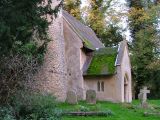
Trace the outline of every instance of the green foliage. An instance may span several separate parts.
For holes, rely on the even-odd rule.
[[[47,33],[48,27],[50,23],[47,18],[49,17],[53,20],[62,4],[63,0],[59,0],[60,4],[53,9],[52,9],[51,5],[53,0],[0,0],[0,56],[4,56],[0,58],[0,86],[4,86],[0,88],[0,102],[3,103],[8,103],[8,100],[16,90],[24,88],[25,85],[24,85],[26,81],[33,81],[33,77],[36,72],[37,72],[39,65],[43,62],[43,58],[47,44],[49,40]]]
[[[112,1],[113,0],[107,0],[109,1],[103,0],[88,0],[89,4],[89,6],[84,8],[80,9],[81,1],[79,0],[65,0],[64,3],[64,9],[73,16],[80,20],[84,23],[91,27],[96,34],[105,45],[106,46],[114,46],[118,45],[119,42],[123,40],[122,37],[120,30],[119,32],[119,27],[118,27],[115,25],[107,25],[106,20],[106,12],[110,5]],[[91,45],[85,40],[86,41],[84,41],[86,45],[93,49]]]
[[[65,0],[64,3],[64,9],[73,16],[79,20],[81,20],[81,9],[80,11],[81,0]]]
[[[96,49],[89,40],[83,40],[84,44],[85,47],[90,49],[95,50]]]
[[[57,8],[53,10],[51,7],[52,2],[51,0],[47,0],[43,6],[42,3],[45,0],[20,0],[22,1],[14,0],[1,0],[0,3],[0,49],[0,55],[1,55],[9,53],[11,52],[16,41],[22,42],[21,43],[22,47],[23,46],[31,41],[39,40],[43,40],[43,41],[45,44],[48,40],[47,31],[49,23],[46,17],[41,17],[44,16],[49,15],[56,14],[57,10]]]
[[[117,48],[104,48],[100,49],[95,53],[89,68],[87,72],[87,75],[105,75],[114,74],[115,72],[115,62],[117,54]]]
[[[76,111],[86,112],[91,110],[87,107],[82,105],[77,105],[75,109],[76,109]]]
[[[111,24],[107,26],[104,33],[101,35],[101,39],[105,46],[107,47],[118,46],[118,45],[122,40],[123,42],[123,38],[120,31],[119,30],[120,28]]]
[[[97,116],[112,116],[113,114],[114,113],[110,110],[105,110],[107,111],[102,111],[98,113],[97,112]]]
[[[104,45],[108,47],[109,46],[117,46],[119,42],[123,40],[121,33],[119,30],[119,29],[120,28],[115,25],[106,23],[106,13],[111,4],[113,0],[107,0],[109,1],[103,0],[88,0],[88,1],[90,4],[87,9],[86,22],[86,24],[90,26],[96,34],[100,40],[104,43]]]
[[[7,106],[9,107],[0,107],[0,120],[16,120],[14,114],[13,115],[14,112],[12,108],[13,107]]]
[[[98,111],[109,111],[111,110],[113,114],[107,117],[105,116],[84,116],[86,117],[78,116],[64,116],[63,119],[66,120],[99,120],[159,120],[160,117],[158,116],[150,116],[146,117],[144,116],[144,112],[155,112],[153,111],[159,112],[159,109],[156,110],[157,107],[160,106],[160,100],[148,100],[148,102],[152,107],[153,105],[152,109],[144,109],[134,106],[139,106],[139,104],[140,104],[138,100],[134,100],[134,101],[126,106],[125,107],[123,103],[115,103],[99,101],[97,102],[100,106],[100,110]],[[76,105],[62,104],[58,106],[63,110],[72,109],[71,111],[75,111],[75,109]],[[85,102],[80,102],[79,105],[85,106],[91,109],[97,105],[92,105],[88,104]],[[133,110],[132,108],[133,106]]]
[[[98,0],[89,0],[87,1],[91,4],[90,5],[88,8],[88,13],[87,18],[86,20],[88,25],[94,30],[98,37],[100,37],[103,32],[104,34],[105,24],[105,14],[104,16],[105,9],[104,9],[105,7],[103,5],[104,1],[102,0],[96,1]]]
[[[24,93],[19,92],[12,100],[12,104],[15,114],[14,114],[17,120],[42,120],[40,119],[47,120],[60,120],[62,112],[56,107],[56,102],[54,97],[50,95],[45,95]]]
[[[16,41],[14,45],[13,46],[14,51],[12,52],[15,54],[19,54],[25,57],[26,59],[31,60],[34,58],[36,58],[38,63],[42,63],[43,61],[44,56],[46,48],[46,45],[44,45],[40,47],[38,47],[37,43],[32,41],[29,42],[23,45],[22,45],[21,41]]]
[[[158,85],[156,81],[156,72],[159,73],[159,71],[154,72],[156,71],[153,69],[148,68],[159,59],[157,54],[159,54],[159,52],[157,52],[159,46],[157,38],[159,37],[158,30],[157,30],[159,14],[156,12],[160,10],[160,7],[157,3],[155,6],[153,2],[149,0],[148,1],[144,1],[140,0],[142,1],[131,1],[131,6],[129,14],[130,28],[132,35],[131,35],[133,39],[132,42],[131,50],[132,54],[131,58],[132,62],[133,76],[133,80],[134,78],[136,85],[135,87],[137,95],[139,93],[139,89],[144,85],[145,85],[149,86],[151,90],[155,91],[156,86],[155,83]],[[153,93],[155,92],[152,92],[151,95],[153,98]]]

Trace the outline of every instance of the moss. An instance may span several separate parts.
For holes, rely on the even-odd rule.
[[[105,75],[114,74],[115,72],[115,62],[117,54],[117,48],[102,48],[97,51],[95,53],[89,68],[87,72],[87,75]]]
[[[81,33],[77,28],[75,32],[83,39],[84,46],[89,49],[94,50],[96,49],[90,41],[86,39],[79,33]]]
[[[90,49],[95,50],[96,49],[89,40],[83,39],[84,45],[86,47]]]

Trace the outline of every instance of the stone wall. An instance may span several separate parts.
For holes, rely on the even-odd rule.
[[[96,76],[91,77],[87,77],[83,78],[86,80],[84,80],[85,86],[85,91],[89,90],[92,89],[90,90],[94,90],[96,91],[97,99],[97,100],[106,101],[118,102],[117,98],[117,94],[116,90],[117,90],[116,86],[116,82],[114,74],[113,76],[104,76],[94,77]],[[98,82],[104,82],[104,91],[98,91]]]
[[[116,74],[117,80],[116,78],[117,82],[117,86],[116,84],[117,88],[117,98],[119,102],[131,102],[132,100],[132,91],[131,84],[132,86],[131,70],[131,66],[130,62],[128,49],[127,46],[127,44],[124,49],[122,61],[121,60],[121,65],[117,66],[117,76]],[[125,79],[127,79],[127,98],[125,101],[125,89],[124,87],[126,83],[125,84]]]
[[[80,68],[82,67],[81,62],[82,58],[81,57],[81,49],[83,46],[81,39],[79,38],[70,25],[64,17],[64,29],[65,45],[65,55],[67,66],[67,75],[68,87],[68,91],[72,91],[71,90],[76,92],[78,97],[78,100],[84,99],[84,90],[83,75],[82,77],[83,72]]]
[[[48,93],[52,94],[57,97],[57,99],[61,101],[65,101],[66,97],[67,83],[67,74],[65,58],[65,47],[64,43],[63,26],[63,20],[61,12],[61,10],[57,18],[54,19],[49,27],[48,33],[51,41],[49,43],[47,47],[47,51],[45,55],[44,62],[44,63],[39,72],[36,76],[36,80],[34,84],[33,83],[33,88],[41,92],[42,93]],[[53,3],[52,7],[54,7],[59,1],[54,0]]]
[[[105,100],[115,102],[131,102],[132,100],[132,91],[131,87],[132,83],[131,76],[131,66],[130,62],[128,49],[127,44],[123,42],[124,45],[121,46],[123,50],[122,49],[121,58],[121,62],[120,64],[116,66],[116,74],[114,76],[110,77],[101,76],[97,77],[85,77],[84,79],[85,87],[85,91],[89,89],[91,89],[97,91],[97,99],[100,100]],[[98,81],[101,82],[103,81],[104,83],[104,91],[98,92],[97,89],[97,83]]]

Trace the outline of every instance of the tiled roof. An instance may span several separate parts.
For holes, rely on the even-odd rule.
[[[62,13],[65,20],[71,25],[72,29],[74,29],[74,30],[78,35],[80,37],[84,44],[84,48],[85,47],[89,49],[94,50],[97,48],[103,48],[104,46],[102,43],[97,37],[93,30],[87,26],[86,26],[79,21],[75,18],[65,11],[63,9],[63,13]]]

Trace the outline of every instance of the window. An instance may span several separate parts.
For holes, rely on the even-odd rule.
[[[97,84],[97,91],[100,92],[102,91],[103,93],[104,89],[104,82],[102,82],[98,81]]]
[[[98,80],[97,87],[98,92],[100,92],[100,82]]]
[[[104,82],[101,82],[101,91],[104,91]]]

